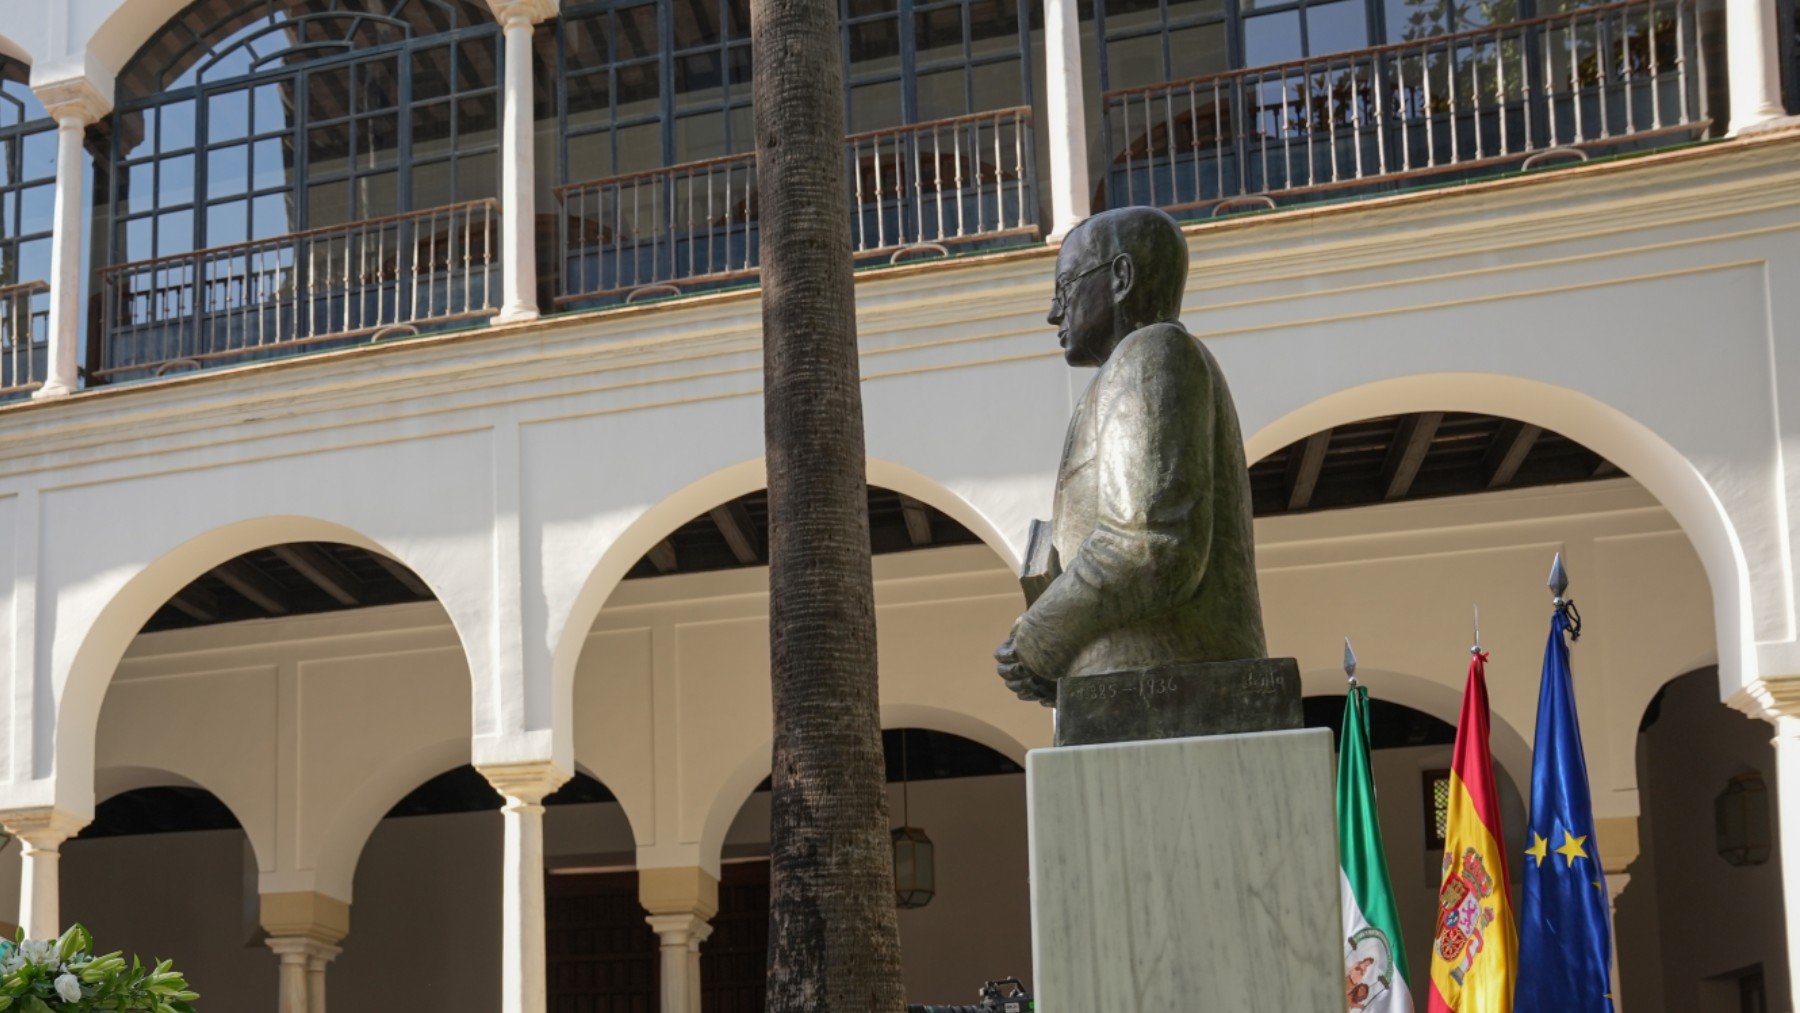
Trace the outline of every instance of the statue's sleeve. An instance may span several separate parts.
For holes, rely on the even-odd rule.
[[[1109,631],[1168,611],[1192,598],[1206,569],[1213,525],[1211,507],[1214,376],[1205,355],[1193,338],[1173,325],[1140,331],[1116,350],[1111,370],[1091,403],[1097,414],[1097,456],[1099,499],[1096,528],[1022,619],[1021,656],[1040,676],[1061,679],[1086,645]]]

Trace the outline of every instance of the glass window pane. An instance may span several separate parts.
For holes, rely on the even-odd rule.
[[[21,281],[49,280],[50,274],[52,240],[48,237],[19,243],[17,248],[15,277]]]
[[[159,151],[168,152],[192,147],[194,139],[194,127],[195,105],[191,99],[163,105],[158,111],[158,127],[161,137]]]
[[[682,50],[717,42],[723,38],[722,24],[723,14],[719,0],[672,0],[671,11],[674,36],[674,48]]]
[[[1444,0],[1385,0],[1385,20],[1389,41],[1403,41],[1428,37],[1446,32],[1448,23]]]
[[[206,190],[209,199],[216,199],[246,192],[249,188],[249,147],[244,144],[236,144],[214,149],[208,152]]]
[[[283,186],[291,186],[295,179],[296,157],[295,143],[291,137],[280,137],[255,141],[253,148],[253,188],[260,190]]]
[[[613,174],[611,155],[611,134],[607,132],[570,136],[567,141],[568,177],[571,181],[603,178]]]
[[[1308,55],[1317,56],[1360,49],[1368,47],[1367,16],[1363,0],[1342,0],[1340,2],[1308,7],[1306,12]]]
[[[1017,59],[985,64],[973,68],[974,107],[970,112],[1014,107],[1024,104],[1023,84],[1021,63]]]
[[[645,4],[617,11],[614,18],[613,40],[618,61],[657,55],[659,49],[659,39],[656,22],[656,12],[654,4]]]
[[[154,219],[150,217],[143,217],[125,222],[124,257],[125,261],[140,261],[149,259],[154,255],[153,240]]]
[[[415,100],[438,98],[446,96],[451,92],[451,48],[447,46],[433,46],[412,53],[412,95]]]
[[[851,64],[850,73],[854,77],[881,70],[891,71],[896,69],[900,45],[898,20],[894,18],[884,18],[850,26],[848,30],[848,45]]]
[[[412,171],[412,196],[415,209],[431,208],[453,203],[455,194],[450,160],[443,160],[420,165],[415,164]]]
[[[687,108],[699,105],[719,103],[722,99],[725,77],[722,51],[714,49],[675,58],[675,100],[678,108]]]
[[[252,93],[253,109],[253,129],[259,135],[291,128],[294,120],[293,105],[295,82],[290,78],[280,82],[257,87]]]
[[[1170,50],[1174,65],[1171,69],[1172,79],[1184,79],[1223,72],[1230,69],[1226,26],[1222,22],[1171,32],[1170,37]]]
[[[350,191],[348,181],[309,185],[307,192],[307,218],[305,225],[308,229],[341,224],[350,220]]]
[[[239,243],[248,239],[248,202],[242,199],[209,206],[206,213],[206,227],[205,246],[212,247]]]
[[[603,70],[566,78],[563,84],[566,101],[567,113],[571,127],[576,127],[608,112],[610,99],[609,81],[611,76]]]
[[[193,249],[193,213],[190,209],[159,215],[157,219],[156,256],[160,257],[189,252]]]
[[[854,132],[877,130],[898,125],[902,121],[899,82],[884,82],[877,84],[861,86],[852,89],[849,131]]]
[[[1163,66],[1162,41],[1160,35],[1147,35],[1109,43],[1107,49],[1109,87],[1113,89],[1128,88],[1157,83],[1171,78]]]
[[[963,46],[963,34],[962,11],[959,5],[924,12],[915,17],[915,43],[920,61],[925,61],[960,54]],[[931,52],[934,50],[953,50],[953,53]]]
[[[397,114],[390,113],[373,116],[357,120],[356,162],[359,169],[383,169],[397,166],[399,159],[399,127]]]
[[[457,78],[457,90],[461,92],[497,87],[499,82],[496,40],[492,37],[470,39],[459,46],[456,60]]]
[[[412,143],[414,151],[428,157],[447,153],[454,120],[454,104],[448,100],[426,103],[415,103],[411,110]]]
[[[359,112],[377,111],[393,108],[399,104],[399,76],[396,58],[391,57],[366,61],[357,66],[355,75],[357,82],[356,103]]]
[[[28,134],[22,139],[21,181],[30,181],[54,178],[56,173],[58,131],[51,130]]]
[[[1246,65],[1250,67],[1260,67],[1298,59],[1303,56],[1300,31],[1300,14],[1297,10],[1246,18],[1244,24]]]
[[[661,94],[660,72],[657,64],[652,62],[622,66],[617,69],[616,77],[619,107],[617,111],[620,116],[657,113],[657,99]]]
[[[376,218],[394,214],[400,211],[397,189],[397,174],[389,172],[360,176],[353,184],[356,197],[356,214],[362,218]]]
[[[155,146],[155,111],[134,110],[129,112],[116,113],[114,119],[119,139],[119,151],[122,157],[146,153]]]
[[[674,160],[677,164],[715,157],[727,153],[724,134],[724,115],[722,111],[676,118],[675,124],[675,153]]]
[[[898,5],[897,0],[846,0],[846,9],[849,17],[859,17],[894,12]]]
[[[307,155],[309,171],[315,174],[340,172],[346,170],[350,152],[350,128],[348,124],[339,124],[309,130]]]
[[[52,231],[54,215],[54,184],[46,184],[24,189],[20,193],[21,208],[17,234],[22,236]]]
[[[340,118],[349,115],[353,81],[350,67],[337,67],[323,70],[316,70],[307,75],[306,95],[307,99],[307,113],[310,121],[316,123]]]
[[[261,195],[254,199],[252,208],[253,218],[251,238],[262,239],[285,235],[301,230],[295,217],[292,199],[287,193]]]
[[[620,129],[618,133],[617,165],[614,172],[620,174],[663,166],[661,126],[655,122]]]
[[[498,196],[499,189],[499,157],[497,153],[458,157],[455,164],[455,190],[452,200],[459,202]]]
[[[210,142],[234,140],[246,137],[249,133],[249,91],[241,89],[235,89],[230,91],[209,95],[207,105],[207,135]]]
[[[457,105],[458,149],[497,144],[500,121],[500,109],[497,95],[486,94],[458,100]]]
[[[919,75],[917,82],[918,113],[920,120],[931,120],[961,115],[969,111],[966,95],[966,72],[960,68]]]
[[[158,204],[164,208],[192,202],[194,195],[194,155],[181,155],[160,159],[158,174]]]

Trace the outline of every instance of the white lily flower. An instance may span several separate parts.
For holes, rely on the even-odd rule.
[[[27,940],[21,947],[25,959],[28,963],[37,964],[48,964],[54,956],[56,951],[56,944],[54,940]]]
[[[72,974],[64,973],[55,980],[54,986],[57,993],[66,1003],[74,1003],[80,1001],[82,996],[79,978]]]

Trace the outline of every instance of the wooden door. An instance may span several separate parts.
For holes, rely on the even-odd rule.
[[[658,1013],[658,939],[646,922],[647,913],[640,904],[636,871],[549,876],[546,893],[546,936],[549,1013]]]

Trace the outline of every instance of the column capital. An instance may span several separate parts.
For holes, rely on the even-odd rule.
[[[336,955],[336,946],[349,932],[349,904],[335,897],[314,891],[260,893],[260,923],[269,936],[269,946],[278,953],[298,952],[299,941],[309,941],[331,951],[325,959]],[[276,940],[287,940],[281,945],[290,949],[278,948]]]
[[[284,962],[305,963],[309,964],[315,961],[329,962],[342,952],[339,946],[306,936],[277,936],[271,935],[265,941],[269,949],[283,958]]]
[[[0,826],[32,849],[53,851],[91,822],[91,816],[85,816],[54,806],[39,806],[0,812]]]
[[[60,123],[74,120],[84,127],[97,122],[111,111],[113,100],[110,82],[103,84],[86,75],[32,83],[32,90],[49,114]]]
[[[498,21],[504,26],[517,19],[523,18],[530,24],[534,25],[556,17],[559,12],[559,0],[487,0],[489,6]]]
[[[571,774],[549,759],[528,761],[482,764],[476,768],[500,794],[511,804],[537,805],[570,778]]]
[[[702,868],[689,867],[640,868],[639,875],[640,904],[653,916],[693,916],[705,922],[717,914],[719,903],[719,880]]]
[[[710,928],[704,919],[692,914],[677,914],[659,915],[654,914],[646,916],[646,921],[658,936],[662,946],[684,948],[688,947],[696,934],[703,932],[710,935]]]
[[[1800,676],[1759,676],[1729,698],[1726,703],[1748,716],[1776,723],[1780,732],[1780,718],[1800,718]],[[1786,734],[1800,734],[1800,727],[1796,727]]]

